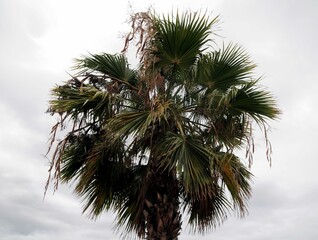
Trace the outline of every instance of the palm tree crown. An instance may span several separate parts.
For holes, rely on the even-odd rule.
[[[54,172],[55,188],[59,181],[67,183],[74,180],[76,194],[85,200],[84,211],[88,211],[94,218],[106,210],[116,211],[118,225],[136,233],[138,237],[149,239],[177,239],[181,229],[181,212],[186,211],[194,230],[203,231],[215,226],[223,221],[232,210],[236,211],[242,216],[247,212],[246,204],[251,194],[251,173],[245,163],[237,156],[237,151],[246,146],[250,157],[253,152],[252,126],[254,122],[266,131],[267,121],[278,117],[279,111],[271,94],[260,87],[259,80],[254,74],[255,65],[243,49],[234,44],[225,45],[219,50],[211,49],[211,28],[219,21],[198,13],[172,14],[167,17],[145,12],[132,15],[132,29],[126,38],[125,47],[121,54],[92,54],[77,60],[75,68],[79,70],[77,75],[64,84],[53,87],[49,110],[50,114],[58,114],[62,119],[53,126],[51,144],[54,148],[50,173]],[[133,39],[137,44],[140,63],[136,70],[130,68],[125,53]],[[57,142],[54,137],[59,129],[68,131],[63,139]]]

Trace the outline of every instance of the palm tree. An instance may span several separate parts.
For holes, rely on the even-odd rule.
[[[67,82],[53,88],[48,113],[60,115],[60,120],[53,126],[50,149],[54,148],[48,184],[53,177],[56,190],[59,182],[75,184],[75,193],[84,200],[84,212],[88,212],[93,218],[108,210],[114,211],[117,215],[118,226],[137,233],[138,238],[168,240],[177,239],[181,229],[181,214],[185,212],[189,218],[189,222],[195,231],[202,232],[218,225],[233,211],[242,216],[247,212],[247,201],[251,195],[251,181],[252,175],[247,164],[238,156],[242,148],[246,147],[249,158],[253,156],[253,123],[257,125],[266,132],[268,120],[277,118],[279,111],[271,94],[260,87],[259,80],[253,73],[255,66],[243,49],[234,44],[228,44],[217,50],[211,47],[212,27],[218,22],[218,18],[211,19],[207,16],[196,13],[173,14],[166,17],[144,12],[132,16],[132,29],[126,38],[124,51],[119,54],[91,54],[76,60],[75,67],[79,72]],[[140,63],[136,70],[130,68],[125,53],[132,40],[137,41],[137,51]],[[55,136],[59,130],[66,130],[63,140],[56,140]]]

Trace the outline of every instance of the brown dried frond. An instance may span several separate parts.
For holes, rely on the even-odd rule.
[[[248,160],[248,165],[250,169],[253,163],[253,157],[255,149],[254,139],[252,125],[252,121],[249,121],[247,124],[248,134],[246,136],[246,142],[247,140],[246,149],[246,157]]]
[[[44,198],[46,194],[51,181],[54,181],[54,192],[58,189],[60,174],[60,167],[62,155],[65,149],[68,138],[67,140],[67,136],[66,138],[59,142],[55,148],[53,155],[51,159],[49,170],[48,169],[49,175],[45,185],[44,196]],[[46,154],[46,157],[51,150],[51,148],[55,141],[55,137],[56,133],[58,130],[58,126],[61,126],[61,122],[56,123],[52,128],[52,135],[48,151]],[[54,174],[52,177],[52,172],[54,172]]]
[[[270,131],[269,127],[266,127],[266,123],[263,123],[263,127],[265,140],[266,148],[266,156],[268,161],[270,165],[271,168],[272,164],[272,156],[271,158],[272,153],[272,149],[271,142],[269,140],[267,132]]]
[[[123,53],[127,52],[128,49],[131,41],[136,40],[137,40],[136,46],[138,47],[137,50],[137,54],[142,54],[145,49],[146,46],[148,41],[152,36],[153,28],[153,20],[151,16],[150,15],[149,11],[145,12],[140,12],[132,14],[130,18],[131,26],[131,30],[127,35],[125,39],[125,44],[123,49],[122,52]]]
[[[77,132],[87,127],[81,127],[83,119],[80,120],[79,123],[76,121],[73,122],[72,130],[71,131],[64,139],[60,141],[56,140],[56,136],[57,132],[62,130],[65,126],[64,125],[65,122],[69,116],[68,114],[60,114],[61,119],[54,125],[53,126],[51,130],[51,135],[49,141],[49,145],[48,150],[45,156],[46,158],[54,146],[54,151],[51,158],[50,165],[48,170],[49,174],[45,185],[44,196],[44,198],[46,194],[51,181],[53,181],[54,188],[54,192],[58,189],[60,178],[60,176],[61,172],[60,172],[62,157],[64,153],[67,144],[72,136]],[[57,145],[54,144],[58,141]],[[53,175],[52,177],[52,173],[53,171]]]

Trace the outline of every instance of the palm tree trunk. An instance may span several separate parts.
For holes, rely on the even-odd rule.
[[[181,215],[179,209],[179,200],[178,183],[175,170],[171,171],[160,169],[154,167],[152,170],[151,189],[148,189],[147,199],[145,201],[145,209],[143,213],[146,221],[146,227],[147,231],[146,236],[148,240],[177,240],[181,230]]]

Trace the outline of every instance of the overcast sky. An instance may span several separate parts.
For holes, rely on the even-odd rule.
[[[115,53],[120,51],[123,46],[120,36],[129,26],[125,23],[129,9],[127,0],[108,1],[104,0],[13,0],[0,0],[0,240],[87,240],[121,239],[112,231],[114,216],[110,214],[105,214],[95,222],[81,214],[81,201],[72,195],[72,189],[68,186],[63,186],[53,195],[51,188],[43,202],[44,187],[47,176],[48,160],[43,157],[47,148],[47,141],[51,126],[56,119],[45,113],[48,104],[50,88],[68,79],[67,73],[72,65],[72,59],[88,52],[95,53],[104,52]],[[273,147],[273,163],[271,168],[266,160],[263,135],[258,134],[254,164],[251,169],[254,174],[253,197],[250,202],[249,215],[243,219],[231,218],[217,229],[202,236],[190,234],[185,224],[180,240],[208,239],[221,240],[263,240],[267,239],[316,240],[318,236],[318,159],[317,155],[318,113],[318,64],[318,0],[294,0],[223,0],[131,1],[135,11],[143,11],[151,4],[157,12],[167,13],[174,9],[208,10],[213,16],[220,15],[221,21],[218,41],[233,42],[240,44],[247,50],[258,65],[257,73],[264,76],[262,83],[274,94],[283,113],[280,120],[271,123],[272,128],[270,136]]]

